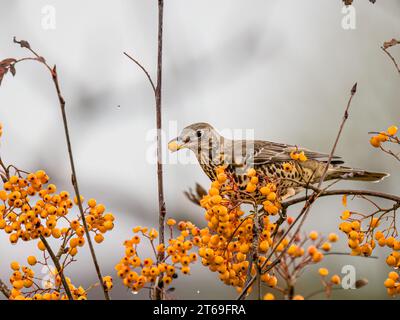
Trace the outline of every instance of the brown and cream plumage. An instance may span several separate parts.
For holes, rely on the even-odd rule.
[[[277,181],[280,189],[282,198],[287,198],[303,190],[305,184],[315,184],[319,182],[322,176],[329,158],[329,154],[317,152],[291,145],[259,140],[231,140],[222,136],[210,125],[206,123],[195,123],[183,129],[180,135],[169,143],[170,150],[174,151],[186,148],[194,152],[202,169],[211,180],[215,180],[215,170],[218,166],[225,165],[227,171],[233,175],[240,188],[245,189],[248,182],[246,173],[249,168],[254,168],[259,177]],[[387,174],[367,171],[341,166],[344,162],[340,157],[333,156],[324,181],[339,179],[366,181],[381,181]],[[308,160],[302,162],[293,160],[291,156],[291,152],[303,152]]]

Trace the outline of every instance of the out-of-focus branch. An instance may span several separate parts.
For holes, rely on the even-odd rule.
[[[0,279],[0,291],[7,299],[9,298],[11,294],[10,290],[4,282]]]
[[[393,195],[379,192],[364,190],[341,189],[337,190],[326,190],[316,189],[320,190],[319,197],[333,196],[342,195],[365,196],[370,196],[384,199],[393,201],[400,204],[400,197]],[[283,202],[282,206],[286,208],[295,204],[301,203],[311,199],[312,195],[308,196],[304,196]]]

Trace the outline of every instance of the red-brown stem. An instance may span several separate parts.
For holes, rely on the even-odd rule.
[[[17,43],[26,48],[36,57],[36,61],[43,64],[47,68],[51,74],[52,78],[56,91],[61,111],[66,140],[68,152],[69,160],[71,168],[72,177],[72,182],[77,200],[82,222],[85,232],[92,258],[98,278],[100,284],[103,290],[104,294],[106,300],[110,300],[110,298],[107,290],[103,284],[103,279],[97,258],[95,252],[93,244],[90,237],[89,229],[86,222],[81,200],[75,166],[73,154],[72,149],[72,145],[70,137],[68,124],[65,107],[65,100],[62,95],[59,83],[57,70],[55,65],[52,69],[43,57],[42,57],[31,48],[29,44],[24,46],[22,45],[22,41],[17,41],[14,36],[14,43]],[[16,61],[19,62],[24,61],[24,59]]]
[[[159,242],[160,244],[165,242],[165,224],[166,208],[164,196],[163,179],[162,150],[162,64],[163,42],[163,20],[164,0],[158,0],[158,25],[157,48],[157,71],[156,86],[155,84],[146,68],[137,60],[125,52],[124,55],[126,56],[138,66],[145,74],[153,90],[155,98],[156,116],[157,140],[157,173],[158,195],[159,217]],[[154,287],[153,298],[157,300],[163,300],[163,290],[158,286],[160,285],[156,283]],[[164,261],[164,252],[160,252],[157,257],[158,262]]]
[[[166,209],[164,196],[163,183],[162,149],[161,137],[162,123],[162,61],[163,39],[163,18],[164,0],[158,0],[158,48],[157,71],[157,83],[155,92],[156,106],[157,143],[157,169],[158,191],[159,215],[159,242],[160,244],[165,242],[165,221]],[[156,289],[155,296],[156,300],[163,300],[163,291]],[[164,253],[160,252],[157,260],[162,261],[164,258]]]
[[[62,116],[68,151],[69,158],[72,174],[72,182],[77,200],[78,205],[82,221],[92,258],[95,267],[99,282],[103,290],[104,295],[106,300],[110,300],[109,294],[107,290],[103,284],[103,279],[99,264],[96,255],[89,231],[86,221],[82,204],[78,183],[75,166],[72,149],[72,146],[69,131],[68,122],[66,114],[65,106],[65,102],[61,94],[58,79],[56,68],[54,67],[52,74],[53,74],[53,79],[57,92],[61,109]]]

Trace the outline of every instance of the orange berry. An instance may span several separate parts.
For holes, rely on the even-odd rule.
[[[266,196],[271,192],[270,188],[266,187],[262,187],[261,189],[260,187],[260,191],[262,195]]]
[[[333,275],[331,278],[331,282],[336,285],[340,284],[341,280],[339,276],[337,275]]]
[[[379,148],[381,143],[377,136],[373,136],[372,138],[371,136],[370,143],[371,145],[376,148]]]
[[[46,247],[42,241],[39,241],[37,245],[39,249],[39,250],[44,251],[46,250]]]
[[[95,243],[100,243],[104,241],[104,236],[101,234],[99,233],[95,235],[94,240],[97,242]]]
[[[323,243],[321,247],[322,249],[322,250],[326,251],[326,252],[331,250],[331,244],[327,242]]]
[[[386,263],[390,266],[392,267],[396,265],[397,264],[397,260],[393,255],[389,255],[386,260]]]
[[[256,174],[256,170],[252,168],[247,171],[247,176],[250,177],[254,177]]]
[[[10,266],[12,270],[17,271],[20,269],[20,266],[18,262],[12,261],[14,262],[11,262]]]
[[[314,241],[318,238],[318,232],[314,231],[313,231],[309,233],[309,238]]]
[[[397,272],[391,271],[388,276],[388,278],[393,279],[391,280],[397,281],[399,278],[399,274]]]
[[[250,193],[254,192],[257,188],[258,187],[254,184],[250,182],[251,183],[248,183],[246,187],[246,191]]]
[[[88,200],[88,206],[92,208],[93,208],[95,207],[97,203],[95,199],[92,198]]]
[[[27,259],[28,264],[32,266],[36,265],[37,261],[36,257],[32,256],[29,256]]]
[[[387,133],[391,136],[397,135],[396,134],[398,130],[398,128],[397,127],[393,125],[394,126],[390,126],[387,130]]]
[[[330,242],[334,242],[338,241],[338,237],[339,238],[337,234],[333,233],[331,233],[328,235],[328,239]]]
[[[319,268],[318,272],[319,272],[320,275],[324,277],[328,275],[329,273],[328,269],[324,268]]]
[[[387,288],[393,288],[395,285],[395,281],[393,279],[387,278],[384,283],[384,286]]]
[[[351,216],[351,212],[348,210],[346,210],[342,212],[341,218],[342,220],[346,220]]]
[[[266,293],[263,298],[263,300],[275,300],[275,298],[273,294],[271,293]]]

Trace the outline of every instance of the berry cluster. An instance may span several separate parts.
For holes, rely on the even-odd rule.
[[[324,253],[329,252],[334,242],[338,241],[338,236],[334,233],[329,234],[327,238],[322,237],[317,231],[312,231],[307,235],[296,235],[292,244],[289,244],[289,237],[285,238],[277,248],[277,255],[281,252],[285,253],[282,257],[280,263],[275,267],[271,273],[266,273],[261,276],[261,280],[272,289],[279,292],[288,299],[297,300],[303,300],[304,296],[294,293],[294,288],[297,280],[305,269],[310,265],[319,263],[325,258]],[[328,281],[327,278],[329,271],[325,268],[320,268],[319,273],[324,289],[323,291],[329,296],[333,286],[341,284],[339,275],[333,275]],[[264,295],[264,300],[271,300],[275,299],[275,295],[269,292]],[[293,219],[289,217],[286,222],[288,226],[292,223]]]
[[[377,148],[381,147],[382,143],[389,141],[398,143],[399,141],[397,137],[395,137],[398,131],[398,129],[396,126],[392,125],[386,130],[388,131],[383,131],[375,135],[370,138],[370,143],[373,147]]]
[[[159,289],[166,288],[178,275],[179,270],[184,275],[190,274],[190,264],[197,260],[197,254],[191,251],[193,244],[192,237],[198,236],[199,230],[191,223],[182,221],[177,224],[175,220],[170,219],[166,222],[170,229],[170,238],[167,245],[162,243],[157,245],[154,243],[158,238],[158,232],[154,229],[150,229],[139,226],[133,229],[134,236],[131,239],[124,242],[125,250],[125,255],[115,267],[118,275],[122,280],[124,285],[129,288],[134,292],[137,292],[144,288],[151,289],[156,285]],[[147,239],[150,243],[153,250],[154,258],[147,257],[145,258],[139,256],[138,247],[142,239]],[[173,228],[175,224],[179,232],[179,236],[173,238]],[[159,259],[162,253],[164,258]]]
[[[384,282],[384,286],[388,289],[387,290],[388,295],[392,296],[399,295],[400,293],[400,286],[399,277],[400,277],[398,273],[394,271],[390,271],[392,272],[389,272],[388,277]]]
[[[344,210],[341,215],[341,219],[345,221],[339,224],[339,229],[347,235],[348,239],[348,245],[351,250],[351,255],[356,255],[371,256],[377,244],[380,247],[387,247],[391,251],[386,260],[386,264],[390,267],[396,270],[400,267],[400,240],[396,239],[397,233],[395,215],[391,216],[387,215],[387,210],[378,208],[378,213],[375,212],[367,215],[361,213],[348,210]],[[388,289],[388,295],[394,296],[400,292],[400,288],[397,290],[398,285],[394,282],[397,274],[394,270],[384,284]],[[381,226],[382,222],[386,222],[391,220],[390,226]],[[346,196],[342,204],[347,205]]]
[[[49,184],[50,177],[42,170],[32,173],[26,173],[16,169],[16,175],[11,176],[6,180],[0,193],[0,199],[3,203],[0,207],[0,228],[10,235],[9,239],[12,244],[16,244],[20,240],[27,241],[37,239],[42,236],[46,238],[51,237],[65,241],[69,241],[69,249],[68,253],[72,256],[76,255],[78,248],[83,246],[85,242],[84,235],[85,233],[80,216],[73,218],[70,217],[70,212],[77,200],[77,199],[72,200],[68,192],[64,191],[57,193],[57,187],[53,184]],[[103,234],[113,229],[114,216],[110,213],[105,213],[105,207],[101,204],[97,204],[95,199],[90,199],[85,210],[85,217],[89,230],[95,234],[95,240],[99,243],[103,241]],[[47,249],[42,240],[38,241],[38,248],[43,251]],[[83,202],[83,196],[81,200]]]
[[[162,290],[176,278],[178,269],[182,274],[189,274],[190,270],[189,264],[197,261],[197,254],[191,251],[193,247],[197,248],[201,263],[211,271],[217,273],[219,278],[224,284],[235,287],[238,292],[242,291],[250,276],[257,275],[264,285],[279,291],[291,299],[300,300],[304,298],[299,295],[288,295],[288,279],[293,284],[306,266],[323,261],[325,252],[331,251],[331,243],[338,241],[337,234],[330,234],[326,240],[315,231],[305,236],[287,234],[281,239],[284,228],[278,230],[279,227],[289,227],[295,220],[290,217],[283,220],[277,216],[281,209],[279,190],[275,181],[259,181],[255,169],[247,171],[248,183],[244,192],[254,197],[253,209],[247,214],[241,209],[241,205],[249,204],[248,197],[236,197],[239,189],[232,177],[222,167],[216,168],[216,177],[206,195],[201,199],[200,204],[206,211],[204,216],[207,226],[203,228],[196,227],[193,223],[186,221],[177,222],[173,219],[168,219],[166,224],[170,230],[168,245],[155,243],[159,233],[154,229],[143,228],[139,226],[133,229],[134,235],[131,239],[124,242],[125,255],[116,266],[116,270],[124,285],[136,292],[144,288],[153,290],[156,286]],[[154,253],[154,258],[143,258],[139,256],[138,248],[143,238],[149,241]],[[330,281],[322,281],[327,292],[332,286],[340,283],[339,276],[333,276]],[[268,268],[279,254],[283,254],[282,261],[273,268]],[[275,299],[273,293],[267,293],[264,299]],[[179,234],[175,239],[173,235],[176,228]],[[246,293],[252,292],[252,287]],[[277,282],[282,281],[282,286]]]
[[[13,261],[10,265],[12,272],[9,280],[12,285],[11,294],[9,298],[12,300],[69,300],[62,287],[61,278],[57,271],[49,266],[46,259],[42,262],[37,260],[35,256],[30,256],[26,259],[29,266],[22,266],[17,262]],[[67,276],[66,280],[74,300],[87,300],[87,290],[80,286],[76,287],[72,284],[70,279]],[[32,268],[37,264],[41,265],[43,269],[42,272],[43,276],[36,275]],[[47,272],[43,272],[44,269]]]

